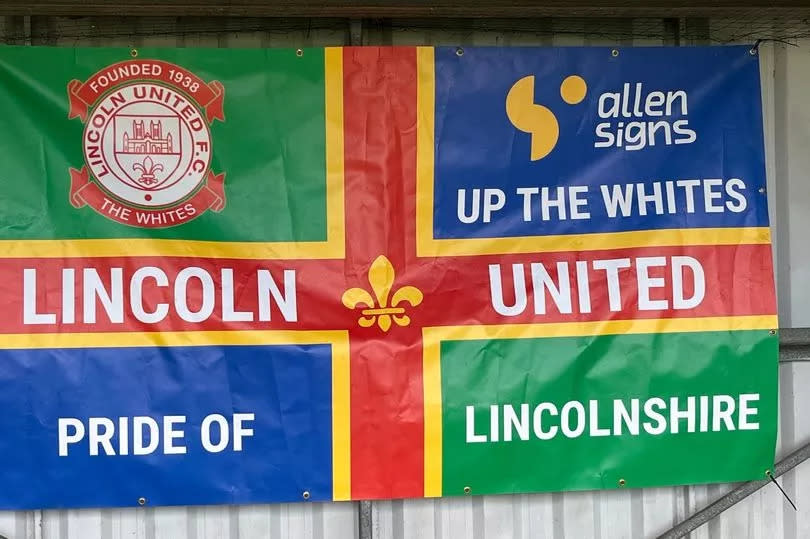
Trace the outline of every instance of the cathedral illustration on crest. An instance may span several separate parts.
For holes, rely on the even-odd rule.
[[[147,153],[156,154],[169,154],[174,153],[172,134],[170,133],[163,137],[163,126],[160,120],[150,120],[148,130],[146,129],[144,120],[132,120],[132,137],[125,131],[123,137],[123,152],[141,154]]]

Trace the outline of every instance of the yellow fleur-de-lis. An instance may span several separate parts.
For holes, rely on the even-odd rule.
[[[380,255],[373,262],[368,272],[368,280],[375,297],[366,290],[358,287],[347,289],[342,296],[342,303],[348,308],[367,307],[362,309],[358,322],[361,327],[370,327],[376,322],[380,329],[386,332],[390,329],[392,320],[399,326],[406,326],[410,324],[410,317],[405,313],[404,303],[414,307],[420,304],[424,298],[422,292],[414,286],[403,286],[394,291],[389,303],[389,297],[395,280],[395,272],[392,264],[384,255]]]

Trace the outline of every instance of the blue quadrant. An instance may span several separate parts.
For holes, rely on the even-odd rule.
[[[312,500],[332,500],[332,432],[331,349],[330,345],[196,346],[187,347],[0,350],[0,463],[4,485],[0,492],[0,509],[23,509],[41,507],[94,507],[135,505],[141,496],[151,505],[246,503],[300,501],[305,490]],[[130,455],[89,455],[88,437],[68,446],[68,455],[59,457],[58,418],[78,418],[86,425],[89,418],[106,417],[118,424],[119,418],[137,416],[151,416],[161,427],[159,449],[148,455],[132,455],[133,432],[129,432]],[[202,446],[201,427],[204,418],[214,413],[229,419],[229,445],[220,452],[209,452]],[[164,454],[163,417],[185,415],[184,435],[174,443],[186,446],[187,454]],[[242,436],[242,451],[234,451],[233,414],[253,413],[256,420],[242,425],[253,430],[253,436]],[[211,443],[221,443],[219,422],[207,429]],[[120,439],[117,431],[111,442],[117,454]]]
[[[466,48],[460,57],[454,48],[435,49],[434,206],[434,237],[444,239],[537,236],[687,228],[767,227],[767,202],[760,189],[766,186],[758,58],[746,46],[724,47],[628,48],[623,49],[571,47],[545,48]],[[652,194],[656,181],[666,196],[666,181],[715,179],[726,181],[735,178],[744,182],[745,209],[737,212],[726,209],[739,203],[720,186],[710,193],[712,204],[723,208],[706,210],[704,184],[697,188],[673,187],[673,204],[679,211],[670,213],[665,203],[663,215],[656,214],[651,203],[647,215],[608,217],[600,186],[643,184],[645,196]],[[531,134],[514,126],[507,114],[506,99],[515,82],[534,75],[533,100],[524,103],[544,105],[559,123],[559,139],[550,154],[531,161]],[[590,212],[590,218],[572,219],[570,204],[566,204],[567,219],[559,219],[557,209],[552,209],[547,220],[540,218],[539,195],[529,195],[534,218],[524,220],[524,195],[516,193],[519,188],[551,188],[550,199],[556,199],[559,186],[589,188],[580,198],[588,203],[579,210]],[[501,189],[506,193],[505,204],[489,221],[463,222],[458,216],[458,190],[466,190],[466,208],[471,216],[471,189]],[[588,91],[580,102],[568,104],[561,95],[561,84],[572,75],[586,82]],[[599,125],[615,139],[613,145],[596,147],[596,143],[608,141],[597,134]],[[684,212],[688,196],[693,197],[694,212]],[[675,133],[675,129],[694,131],[695,139]],[[672,95],[668,114],[660,99]],[[611,107],[617,100],[602,95],[619,93],[618,110]],[[628,148],[625,130],[637,141]],[[617,117],[602,117],[599,113],[616,112]],[[650,110],[645,108],[649,94],[653,94]]]

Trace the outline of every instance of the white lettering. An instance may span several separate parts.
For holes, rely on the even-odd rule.
[[[204,449],[211,453],[219,453],[227,448],[229,441],[229,426],[226,418],[219,414],[212,414],[204,417],[201,427],[201,441]],[[217,424],[219,432],[219,442],[213,443],[211,437],[211,428],[213,423]]]
[[[130,306],[134,316],[138,321],[151,324],[160,322],[168,316],[169,306],[165,303],[160,303],[156,304],[152,312],[146,311],[143,304],[143,287],[144,281],[148,278],[154,279],[157,287],[168,287],[169,282],[166,274],[161,269],[151,266],[146,266],[135,271],[130,281]]]
[[[491,303],[496,312],[504,316],[515,316],[520,314],[526,309],[527,303],[527,294],[524,269],[522,264],[512,264],[514,294],[515,296],[514,304],[510,306],[506,306],[503,292],[501,274],[501,268],[499,264],[490,264],[489,270],[491,297]]]
[[[175,281],[174,290],[174,297],[175,307],[180,318],[188,322],[201,322],[208,319],[213,312],[215,301],[215,289],[213,280],[210,274],[200,267],[188,267],[183,269],[179,272]],[[192,278],[197,279],[200,283],[202,287],[201,302],[198,311],[192,311],[189,307],[188,303],[189,295],[188,285]]]
[[[475,410],[474,406],[469,405],[465,407],[466,417],[466,443],[478,443],[487,442],[487,436],[484,434],[475,434]]]
[[[283,295],[271,274],[268,270],[258,270],[258,287],[259,321],[270,321],[272,317],[270,303],[270,296],[272,298],[281,313],[284,320],[288,322],[295,322],[298,320],[297,316],[296,275],[295,270],[284,270],[283,274],[284,288],[284,293]]]
[[[56,313],[41,313],[37,312],[37,269],[27,268],[23,272],[23,298],[24,324],[56,324]]]
[[[83,268],[83,314],[84,322],[90,324],[96,323],[96,300],[98,300],[112,323],[124,323],[123,280],[123,269],[115,267],[110,269],[110,291],[107,290],[97,270],[93,268]]]
[[[58,418],[58,431],[59,453],[60,457],[68,456],[68,445],[77,443],[85,437],[85,428],[83,422],[77,418]]]

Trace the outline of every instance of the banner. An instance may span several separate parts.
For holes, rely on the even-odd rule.
[[[758,59],[751,47],[605,48],[354,48],[243,50],[3,47],[0,51],[0,107],[5,113],[0,174],[0,431],[1,509],[250,503],[448,496],[591,489],[617,489],[761,479],[773,465],[777,422],[777,321],[768,223]]]

